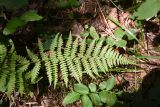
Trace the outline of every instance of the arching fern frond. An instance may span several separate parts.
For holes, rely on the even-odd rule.
[[[0,91],[5,92],[6,88],[5,85],[6,87],[7,82],[6,78],[7,80],[8,71],[9,73],[8,68],[8,64],[7,60],[5,60],[1,68],[0,73],[1,71],[0,76]]]
[[[29,54],[31,59],[31,61],[24,57],[17,55],[16,51],[14,47],[14,45],[12,41],[10,41],[11,47],[5,47],[7,46],[3,45],[0,43],[0,59],[1,57],[0,66],[0,91],[5,92],[6,92],[8,96],[12,94],[14,90],[15,91],[18,91],[22,95],[25,89],[25,85],[24,83],[29,81],[25,81],[25,79],[26,79],[24,75],[28,72],[25,72],[30,70],[29,66],[32,65],[34,69],[36,65],[37,64],[33,65],[33,61],[34,63],[38,63],[35,61],[39,61],[37,56],[33,56],[32,54]],[[36,69],[40,69],[41,68],[39,64],[39,67]],[[38,78],[38,75],[37,76]]]
[[[0,67],[2,65],[7,53],[7,49],[6,49],[5,45],[1,44],[0,45]]]
[[[66,46],[64,50],[64,57],[66,57],[66,59],[69,55],[70,57],[71,51],[72,40],[72,36],[70,32],[68,40],[66,44]]]
[[[42,42],[41,43],[40,39],[38,39],[38,44],[40,53],[42,60],[42,62],[43,60],[46,68],[46,69],[49,82],[50,86],[52,82],[52,73],[51,64],[48,57],[47,53],[44,52],[44,50]]]
[[[117,52],[111,47],[108,45],[104,45],[104,41],[102,40],[98,40],[100,41],[94,40],[89,43],[91,44],[87,44],[86,42],[86,38],[80,42],[80,46],[79,43],[78,38],[77,38],[73,41],[72,42],[72,37],[70,33],[67,43],[66,41],[66,44],[63,44],[62,36],[57,35],[53,41],[55,43],[51,43],[49,58],[48,56],[47,58],[46,54],[43,49],[42,45],[40,45],[40,53],[42,57],[44,56],[46,57],[41,59],[44,60],[46,66],[48,62],[49,64],[48,69],[49,67],[53,75],[52,76],[54,78],[50,79],[49,79],[50,84],[52,79],[53,84],[54,82],[54,87],[55,87],[58,81],[58,74],[60,74],[59,71],[60,71],[62,75],[62,79],[64,80],[66,87],[68,84],[69,78],[69,74],[73,76],[78,82],[81,82],[83,74],[88,74],[91,78],[95,79],[99,74],[102,70],[104,73],[109,72],[110,67],[111,68],[120,65],[133,64],[133,62],[126,57],[122,55]],[[50,76],[47,77],[51,78],[52,77]],[[49,74],[47,73],[47,75],[51,75]]]
[[[28,55],[31,60],[31,61],[34,65],[34,66],[30,72],[31,82],[31,83],[35,83],[35,81],[38,76],[41,66],[41,62],[39,58],[37,57],[39,56],[37,56],[28,49],[27,50]]]
[[[57,56],[59,61],[61,72],[62,72],[62,76],[66,86],[68,86],[68,71],[66,62],[65,58],[62,53],[62,51],[63,41],[61,35],[58,40],[58,45],[57,52]]]
[[[16,70],[15,72],[16,68],[16,57],[15,53],[13,53],[9,61],[10,62],[9,65],[9,73],[10,71],[9,76],[9,80],[7,86],[7,93],[10,95],[13,91],[15,89],[16,77]]]

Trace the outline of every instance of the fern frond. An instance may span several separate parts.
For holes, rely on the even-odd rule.
[[[102,63],[105,70],[103,71],[104,73],[109,71],[109,67],[105,58],[102,58]]]
[[[7,86],[7,92],[9,96],[13,91],[15,89],[16,77],[16,53],[14,53],[16,52],[12,53],[12,55],[10,59],[8,60],[10,61],[9,66],[9,80]]]
[[[66,44],[66,46],[64,50],[64,56],[66,59],[69,55],[70,57],[71,51],[72,40],[72,36],[70,32],[68,40]]]
[[[60,35],[58,42],[57,56],[60,64],[60,67],[62,74],[63,79],[67,88],[68,85],[68,71],[67,67],[64,56],[63,57],[62,51],[63,41],[61,36]]]
[[[76,39],[73,43],[72,49],[71,52],[71,56],[69,57],[74,58],[77,56],[76,54],[78,50],[78,38],[76,38]]]
[[[16,79],[15,75],[16,73],[12,71],[13,72],[10,72],[9,76],[9,80],[7,86],[7,91],[8,95],[11,95],[15,88]]]
[[[49,82],[50,86],[52,82],[52,73],[51,64],[49,60],[47,60],[46,62],[45,60],[45,65],[46,69]]]
[[[81,64],[82,66],[80,58],[75,58],[73,59],[76,67],[77,72],[76,70],[77,74],[78,72],[79,80],[82,80],[82,73],[83,75],[82,68]]]
[[[86,49],[86,38],[83,40],[82,41],[80,45],[80,53],[79,51],[80,54],[78,55],[83,56],[84,56]]]
[[[8,67],[7,62],[8,64],[7,60],[5,60],[2,67],[1,67],[0,80],[0,89],[1,91],[5,91],[6,89],[5,88],[6,84],[6,80],[8,75],[9,70],[8,72]]]
[[[58,81],[58,71],[61,71],[62,77],[66,86],[68,85],[68,81],[69,77],[68,78],[69,73],[79,82],[81,82],[83,74],[84,73],[88,74],[91,77],[95,79],[96,77],[94,76],[99,76],[99,71],[103,71],[105,73],[109,71],[109,69],[118,65],[129,64],[133,64],[132,61],[131,61],[124,56],[115,51],[113,48],[108,45],[104,46],[103,42],[105,42],[102,40],[98,41],[94,40],[88,45],[86,42],[86,38],[80,42],[80,47],[78,43],[78,38],[73,41],[72,42],[72,37],[70,33],[67,43],[65,44],[65,48],[63,48],[63,43],[62,37],[57,35],[54,39],[51,44],[50,51],[50,55],[47,56],[46,53],[45,53],[41,42],[39,42],[40,54],[42,58],[42,59],[45,63],[47,74],[48,75],[50,75],[50,72],[52,72],[52,80],[54,81],[54,88],[55,88]],[[51,78],[51,76],[48,76],[48,78]],[[51,79],[49,79],[49,83],[51,80]],[[48,73],[47,69],[49,70],[49,72]],[[57,68],[61,67],[60,68],[60,69]]]
[[[52,71],[51,64],[47,55],[44,51],[43,45],[41,41],[40,40],[39,38],[38,40],[38,44],[40,52],[41,57],[44,62],[45,67],[46,67],[47,74],[49,82],[50,86],[52,82]],[[39,66],[35,67],[38,68],[38,67]]]
[[[74,64],[72,59],[71,58],[67,58],[66,60],[68,68],[71,72],[71,74],[80,84],[80,79],[79,74],[76,70],[76,68]]]
[[[5,45],[1,44],[0,45],[0,67],[2,65],[7,53],[7,49],[6,49]]]
[[[89,44],[89,48],[88,46],[86,53],[86,57],[89,56],[91,56],[93,51],[94,51],[94,48],[96,40],[94,40]]]
[[[52,70],[53,75],[54,87],[55,88],[58,81],[58,60],[56,56],[56,52],[55,51],[51,51],[50,58]]]
[[[82,57],[81,60],[84,68],[87,74],[94,79],[95,79],[95,77],[92,72],[90,65],[90,64],[85,57]]]
[[[57,46],[58,42],[57,44],[58,40],[59,34],[58,32],[55,37],[52,41],[50,47],[50,51],[54,51]]]
[[[39,58],[37,58],[39,57],[34,54],[28,49],[27,50],[28,55],[32,62],[33,64],[34,62],[34,67],[33,68],[30,72],[31,79],[31,83],[34,83],[36,79],[38,76],[40,69],[41,63]]]
[[[105,67],[104,67],[102,62],[100,58],[98,57],[96,57],[95,60],[95,62],[100,70],[104,72],[105,72]]]
[[[44,51],[44,48],[42,43],[40,39],[38,39],[38,44],[40,55],[42,59],[42,61],[47,61],[48,57]]]
[[[23,75],[21,74],[24,74],[20,71],[18,72],[16,73],[18,74],[16,74],[18,78],[18,80],[16,81],[18,85],[18,92],[20,92],[21,96],[23,94],[24,90],[24,86]]]
[[[95,50],[94,48],[93,56],[98,56],[101,50],[102,44],[103,44],[103,40],[100,40],[96,45]]]
[[[29,66],[30,62],[29,64],[29,61],[24,58],[19,56],[19,58],[17,59],[21,59],[20,63],[21,62],[18,66],[18,68],[16,74],[17,80],[16,81],[18,89],[18,93],[19,91],[21,95],[23,94],[24,90],[24,79],[23,75],[24,71],[26,71]],[[18,57],[18,56],[17,55],[17,57]]]
[[[94,58],[89,58],[89,62],[91,66],[92,70],[94,73],[95,74],[98,76],[99,76],[98,69],[96,64]]]
[[[108,66],[111,68],[112,66],[112,64],[110,60],[111,60],[110,56],[111,54],[112,48],[109,48],[106,53],[105,56],[105,57],[107,61]]]
[[[105,58],[105,55],[109,47],[109,45],[106,45],[102,50],[100,53],[100,58]]]

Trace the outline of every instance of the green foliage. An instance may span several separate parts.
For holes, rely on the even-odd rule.
[[[23,14],[22,15],[20,18],[22,20],[26,22],[35,21],[41,20],[42,18],[42,16],[38,15],[36,11],[35,10],[32,10],[28,11]]]
[[[90,100],[89,96],[85,95],[83,95],[82,98],[82,107],[93,107],[91,100]]]
[[[18,20],[20,19],[16,17],[14,18],[13,18],[7,22],[9,23],[6,24],[6,26],[3,31],[3,34],[6,35],[12,34],[16,31],[18,27],[22,27],[24,24],[25,23],[21,20]]]
[[[88,94],[89,92],[89,88],[86,86],[82,84],[74,84],[74,90],[79,93],[82,94]]]
[[[9,96],[14,90],[15,90],[23,94],[24,91],[26,86],[25,83],[34,84],[40,79],[39,75],[42,63],[46,69],[46,74],[48,78],[48,80],[50,84],[54,84],[54,88],[56,88],[56,85],[59,79],[58,76],[60,72],[58,71],[61,71],[62,79],[63,79],[66,86],[68,86],[69,79],[69,75],[70,75],[75,78],[79,83],[80,81],[81,83],[83,74],[85,73],[87,74],[94,79],[97,75],[98,76],[101,71],[106,72],[108,72],[110,68],[114,67],[118,65],[130,64],[134,64],[134,63],[124,56],[119,54],[110,47],[107,45],[103,45],[103,40],[99,41],[93,40],[88,46],[86,43],[86,39],[80,42],[80,47],[78,44],[78,39],[73,40],[72,42],[72,38],[71,33],[66,44],[64,46],[62,38],[58,33],[54,39],[53,39],[51,43],[49,52],[46,52],[40,39],[38,41],[38,45],[41,58],[41,59],[36,55],[28,49],[27,48],[28,57],[26,58],[20,56],[16,54],[13,43],[11,43],[12,48],[9,48],[2,44],[0,44],[0,80],[0,87],[1,91],[6,92],[7,92]],[[89,88],[82,84],[75,84],[74,87],[75,91],[81,94],[89,94],[89,89],[92,93],[96,91],[96,86],[93,84],[89,84]],[[114,84],[112,84],[113,80],[114,79],[110,79],[104,84],[109,84],[109,86],[105,85],[103,89],[110,90],[113,88]],[[92,94],[92,98],[93,96],[97,96]]]
[[[2,54],[3,52],[3,56],[1,53],[1,58],[0,62],[1,66],[0,65],[1,70],[0,77],[0,87],[1,91],[7,91],[7,94],[11,94],[16,87],[16,83],[18,85],[19,91],[20,89],[22,93],[24,88],[22,87],[23,81],[22,79],[21,81],[22,75],[20,75],[20,73],[25,71],[28,66],[29,65],[23,66],[21,65],[23,64],[27,64],[28,62],[27,60],[21,57],[20,57],[15,53],[13,45],[12,48],[10,50],[6,50],[8,49],[2,44],[0,44],[1,52]],[[18,75],[18,78],[16,78],[16,75]],[[22,60],[20,61],[19,59],[21,58]]]
[[[31,78],[31,82],[32,84],[36,83],[36,80],[38,76],[41,66],[41,62],[39,58],[37,58],[39,57],[34,54],[28,49],[27,50],[28,56],[31,60],[31,63],[35,64],[34,65],[34,66],[30,72],[28,72],[27,76],[28,74],[28,79]]]
[[[141,4],[139,8],[138,8],[136,12],[134,12],[134,16],[138,17],[139,20],[147,19],[152,17],[156,15],[160,10],[160,0],[146,0],[145,2]]]
[[[114,87],[115,83],[115,78],[113,77],[111,78],[110,78],[106,81],[101,82],[99,86],[101,90],[106,89],[108,91],[112,89]]]
[[[115,78],[113,77],[109,78],[108,80],[104,81],[99,84],[99,88],[96,88],[96,85],[92,83],[88,85],[88,88],[86,85],[82,84],[75,84],[74,87],[74,91],[71,92],[67,94],[68,95],[64,98],[63,103],[65,105],[70,104],[78,100],[81,100],[82,104],[82,107],[88,107],[101,106],[103,107],[104,105],[102,104],[106,104],[110,107],[114,106],[115,102],[116,104],[117,98],[117,93],[116,93],[113,91],[112,91],[115,85]],[[89,90],[90,87],[90,92]],[[84,90],[85,92],[82,91]]]
[[[96,88],[97,89],[95,84],[91,83],[90,82],[89,87],[90,91],[92,92],[96,92]]]
[[[45,52],[43,45],[39,39],[39,49],[42,60],[43,61],[44,61],[47,74],[49,81],[50,85],[53,81],[55,87],[58,81],[58,74],[61,70],[62,78],[64,81],[66,86],[68,85],[69,77],[70,73],[72,77],[73,77],[79,82],[81,82],[82,78],[82,74],[86,73],[87,74],[94,79],[95,79],[97,75],[98,77],[100,72],[108,72],[110,68],[117,66],[117,65],[134,64],[130,59],[126,57],[113,50],[112,47],[108,46],[109,45],[103,46],[104,41],[102,40],[98,41],[94,40],[92,40],[90,44],[86,45],[86,39],[80,42],[80,46],[78,46],[78,39],[75,39],[75,41],[72,41],[72,38],[71,33],[66,44],[63,44],[63,42],[62,37],[57,34],[50,46],[49,55]],[[60,70],[57,69],[60,67]],[[62,47],[65,46],[65,48]]]
[[[89,27],[88,25],[85,25],[85,31],[81,33],[81,36],[84,37],[90,37],[94,39],[99,39],[99,36],[95,28],[92,26]]]
[[[26,86],[25,84],[27,79],[31,78],[31,84],[33,81],[33,84],[35,80],[38,76],[38,72],[40,69],[40,61],[37,56],[32,53],[28,50],[29,55],[30,59],[30,60],[21,56],[17,55],[15,50],[14,47],[13,43],[11,41],[11,48],[7,47],[3,44],[0,43],[0,91],[5,92],[9,95],[11,95],[13,91],[17,91],[21,93],[19,94],[23,94],[24,91]],[[29,69],[30,64],[31,65],[33,66],[33,69]],[[25,78],[24,75],[27,74],[28,78]],[[34,63],[34,67],[33,65]]]
[[[80,94],[76,92],[72,91],[74,92],[68,93],[68,94],[63,101],[63,104],[69,104],[74,102],[78,100],[79,100],[80,96]]]
[[[129,40],[135,40],[139,43],[141,44],[140,41],[139,41],[133,31],[132,33],[132,30],[130,30],[123,25],[121,24],[116,20],[111,17],[108,17],[110,21],[111,21],[118,26],[123,30],[125,31],[125,33]],[[121,33],[121,32],[120,31],[120,33]],[[122,32],[122,34],[123,34],[123,33]]]
[[[32,21],[37,21],[42,19],[42,16],[39,16],[36,11],[32,10],[26,12],[20,17],[15,17],[8,21],[8,24],[7,22],[5,29],[4,27],[3,34],[5,35],[14,34],[12,33],[16,32],[17,29],[23,26],[29,22]]]

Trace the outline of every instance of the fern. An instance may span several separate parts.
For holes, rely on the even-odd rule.
[[[7,53],[7,50],[5,46],[1,44],[0,45],[0,67],[2,65]]]
[[[15,87],[16,79],[16,74],[15,70],[16,66],[16,57],[15,53],[13,53],[9,61],[10,62],[9,65],[9,72],[10,72],[9,76],[9,80],[7,86],[7,93],[10,94],[12,93]]]
[[[56,85],[58,81],[58,59],[56,57],[56,53],[52,52],[51,51],[50,58],[51,64],[53,76],[54,86],[55,89],[56,87]]]
[[[11,44],[11,48],[9,48],[2,44],[0,44],[0,56],[1,60],[0,70],[0,91],[5,92],[8,94],[6,95],[10,95],[14,92],[12,91],[17,91],[22,95],[24,93],[25,89],[25,84],[23,83],[27,82],[24,76],[24,75],[29,73],[24,71],[29,71],[29,67],[34,61],[35,65],[34,64],[33,69],[37,67],[37,68],[38,69],[33,71],[36,72],[38,72],[40,68],[40,62],[40,61],[37,56],[30,52],[30,54],[28,51],[31,61],[24,57],[17,55],[13,44],[14,43],[10,42]],[[33,75],[31,76],[38,77],[38,75],[37,75]],[[39,64],[38,68],[37,66]],[[34,74],[33,72],[32,74]]]
[[[40,54],[43,62],[44,60],[46,69],[49,82],[50,86],[52,82],[52,73],[51,64],[47,55],[44,51],[43,45],[42,44],[40,40],[38,38],[38,43]]]
[[[39,58],[37,58],[39,57],[34,54],[28,49],[27,50],[28,55],[32,62],[33,64],[34,62],[34,66],[32,70],[30,71],[31,83],[35,83],[36,78],[37,78],[41,67],[39,66],[41,66],[41,62]]]
[[[1,70],[0,77],[0,91],[4,92],[5,90],[6,81],[8,69],[7,61],[5,60],[2,66],[0,72]]]
[[[74,41],[70,33],[67,43],[66,41],[66,44],[63,44],[62,36],[58,36],[60,35],[58,33],[55,38],[53,40],[50,47],[49,57],[45,55],[47,55],[44,51],[42,47],[43,47],[41,41],[40,48],[40,53],[43,58],[42,59],[44,62],[46,66],[47,64],[45,63],[50,63],[50,65],[46,69],[50,68],[49,69],[52,74],[52,81],[54,84],[54,88],[55,88],[59,78],[58,74],[60,74],[59,71],[60,71],[62,76],[61,76],[64,81],[65,85],[68,86],[69,76],[69,74],[75,78],[78,82],[81,82],[83,74],[85,73],[89,75],[91,78],[95,79],[97,75],[98,77],[100,72],[101,71],[105,72],[103,73],[109,72],[109,69],[116,66],[121,65],[134,64],[130,59],[122,55],[115,51],[114,50],[113,48],[108,45],[104,46],[103,40],[98,41],[96,40],[91,41],[91,42],[88,46],[86,42],[86,37],[82,42],[81,40],[80,45],[78,45],[79,41],[77,37]],[[51,78],[50,76],[47,77]],[[62,47],[65,46],[65,48]]]
[[[7,92],[8,96],[9,95],[13,93],[13,91],[17,91],[21,94],[23,94],[25,90],[25,83],[34,84],[37,82],[37,78],[39,78],[39,75],[41,67],[44,63],[44,65],[50,86],[53,82],[55,89],[59,79],[63,79],[66,86],[68,86],[69,78],[70,75],[75,78],[80,83],[83,79],[83,75],[86,74],[90,76],[91,78],[96,79],[97,75],[98,77],[101,71],[105,72],[103,73],[109,72],[110,68],[120,65],[134,64],[129,58],[122,55],[117,52],[111,47],[108,45],[104,45],[103,40],[98,41],[94,40],[89,44],[86,43],[86,37],[83,41],[79,41],[77,37],[74,41],[70,33],[68,40],[66,44],[63,44],[63,40],[62,37],[58,33],[52,41],[49,52],[46,52],[40,39],[38,41],[38,45],[41,59],[36,55],[28,49],[27,50],[28,54],[27,58],[17,55],[13,44],[11,43],[12,46],[13,47],[9,48],[4,45],[0,43],[0,91]]]
[[[66,63],[65,58],[62,53],[62,51],[63,41],[61,35],[58,40],[57,54],[58,59],[60,64],[60,68],[62,72],[62,76],[64,80],[66,86],[68,86],[68,71]]]

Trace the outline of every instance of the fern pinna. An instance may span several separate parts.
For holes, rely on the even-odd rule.
[[[58,33],[53,40],[50,46],[50,50],[48,55],[47,53],[44,49],[42,44],[40,40],[38,42],[41,57],[45,64],[46,70],[50,85],[53,81],[55,88],[58,81],[58,75],[60,71],[65,84],[67,87],[68,83],[69,75],[70,75],[75,78],[80,83],[82,79],[82,75],[85,73],[89,75],[91,77],[95,79],[97,75],[98,76],[99,76],[99,72],[102,71],[105,73],[109,71],[109,69],[118,65],[121,65],[134,64],[133,62],[126,57],[113,50],[113,48],[107,45],[103,46],[104,43],[103,40],[98,41],[96,40],[92,40],[90,44],[88,46],[85,39],[82,41],[78,41],[78,38],[73,41],[70,33],[69,37],[67,43],[66,42],[64,49],[63,46],[64,46],[62,38]]]

